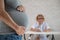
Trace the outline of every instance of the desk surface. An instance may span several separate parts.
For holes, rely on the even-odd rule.
[[[34,32],[29,31],[25,32],[25,34],[60,34],[60,32]]]

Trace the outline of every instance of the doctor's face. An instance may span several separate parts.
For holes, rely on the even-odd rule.
[[[42,16],[38,16],[37,18],[37,22],[41,24],[44,22],[44,17]]]

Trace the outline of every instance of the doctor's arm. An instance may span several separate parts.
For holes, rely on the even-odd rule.
[[[48,30],[44,30],[44,32],[51,32],[51,29],[46,29]]]
[[[41,32],[40,29],[35,28],[31,28],[30,31],[37,32]]]
[[[52,31],[50,27],[48,26],[49,25],[45,26],[44,32],[51,32]]]

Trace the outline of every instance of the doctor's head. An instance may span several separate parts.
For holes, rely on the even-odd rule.
[[[36,17],[36,21],[41,24],[43,23],[45,19],[43,15],[42,14],[38,14]]]

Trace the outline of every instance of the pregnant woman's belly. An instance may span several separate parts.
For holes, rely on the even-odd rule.
[[[8,13],[12,18],[18,25],[27,27],[28,22],[27,15],[26,16],[25,12],[20,12],[16,10],[9,10],[7,11]],[[11,32],[15,32],[15,31],[3,22],[0,22],[0,29],[1,31],[0,32],[8,32],[6,33]]]
[[[25,12],[20,12],[16,10],[12,10],[7,12],[9,13],[9,14],[16,23],[21,26],[25,26],[26,28],[27,25],[27,20],[28,22],[27,18],[27,14],[26,16]]]

